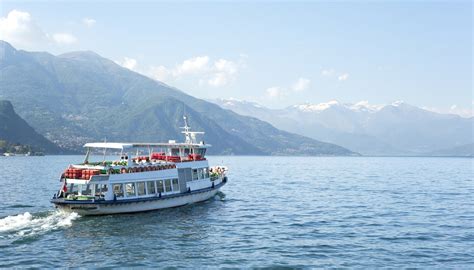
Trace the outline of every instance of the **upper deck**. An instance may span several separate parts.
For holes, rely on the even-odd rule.
[[[192,132],[184,116],[185,124],[184,128],[185,142],[181,143],[171,140],[167,143],[144,143],[140,142],[136,143],[100,142],[86,143],[83,147],[87,149],[83,163],[71,165],[62,178],[79,179],[89,180],[93,175],[110,174],[137,173],[149,171],[157,171],[161,170],[174,169],[178,167],[194,167],[190,165],[181,164],[185,162],[195,162],[196,166],[203,162],[207,164],[205,156],[207,148],[212,146],[204,143],[204,141],[197,142],[196,138],[196,134],[205,134],[202,132]],[[91,154],[96,154],[99,153],[104,157],[99,161],[90,161]],[[111,154],[119,155],[114,159],[106,158]]]

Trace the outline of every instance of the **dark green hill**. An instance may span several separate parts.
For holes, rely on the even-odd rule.
[[[18,144],[30,146],[35,151],[39,151],[49,153],[58,153],[62,151],[54,144],[35,131],[28,123],[15,113],[13,106],[9,101],[4,100],[0,100],[0,140],[12,144]]]
[[[11,100],[20,115],[33,125],[36,130],[67,148],[78,149],[85,142],[106,139],[110,141],[166,141],[170,139],[182,140],[182,136],[178,127],[182,125],[182,116],[184,112],[188,115],[193,129],[206,131],[205,140],[214,146],[210,151],[215,154],[251,154],[255,155],[272,154],[325,155],[353,155],[351,151],[336,145],[325,143],[279,130],[267,123],[254,118],[242,116],[208,102],[189,96],[181,91],[121,67],[111,61],[91,52],[76,52],[55,56],[47,53],[29,52],[16,50],[7,43],[0,41],[0,97]]]

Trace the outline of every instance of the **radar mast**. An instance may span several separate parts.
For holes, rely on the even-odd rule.
[[[188,144],[197,144],[196,135],[197,134],[204,134],[204,132],[201,132],[191,131],[191,127],[188,125],[188,121],[186,116],[184,114],[183,118],[184,122],[184,126],[180,128],[184,129],[181,133],[185,134],[185,143]]]

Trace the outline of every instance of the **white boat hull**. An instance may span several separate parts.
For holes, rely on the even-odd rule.
[[[152,198],[147,200],[125,201],[127,200],[109,202],[77,203],[55,203],[56,207],[61,211],[66,212],[75,212],[82,216],[93,215],[101,215],[125,213],[129,213],[149,211],[167,208],[182,206],[207,200],[215,196],[219,189],[218,187],[212,189],[208,189],[204,191],[200,191],[187,194],[186,193],[175,196],[171,196],[160,198]]]

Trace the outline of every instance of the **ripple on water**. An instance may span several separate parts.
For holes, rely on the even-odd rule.
[[[57,189],[57,174],[64,169],[64,165],[80,161],[83,157],[69,156],[52,157],[37,159],[0,159],[0,180],[0,189],[3,197],[0,201],[0,267],[65,268],[129,267],[144,268],[257,268],[261,269],[330,268],[472,268],[474,239],[472,227],[474,217],[472,160],[466,159],[393,158],[253,157],[217,157],[230,167],[229,182],[215,198],[207,202],[176,208],[137,214],[115,215],[96,217],[81,217],[54,212],[48,200]],[[35,190],[35,202],[31,203],[31,194],[26,194],[23,190]]]

